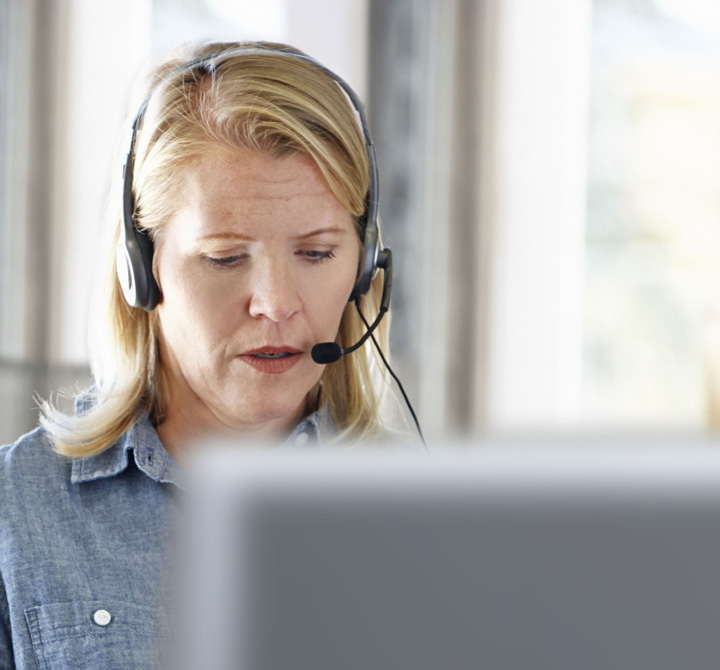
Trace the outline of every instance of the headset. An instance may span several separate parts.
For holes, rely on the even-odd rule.
[[[370,337],[384,364],[397,383],[407,404],[423,444],[425,443],[420,425],[402,384],[390,367],[373,334],[389,307],[393,275],[391,250],[380,246],[378,215],[378,172],[375,148],[370,135],[364,107],[358,96],[346,81],[314,59],[302,52],[274,46],[248,45],[227,48],[193,59],[174,69],[152,88],[140,107],[132,123],[129,147],[123,169],[122,227],[117,250],[117,274],[125,299],[130,306],[148,311],[154,310],[161,298],[161,292],[152,271],[154,247],[153,242],[147,231],[138,226],[136,218],[136,200],[133,188],[134,166],[137,137],[147,108],[155,93],[169,78],[182,73],[196,72],[211,75],[226,61],[243,55],[271,54],[307,62],[326,74],[341,88],[354,108],[363,134],[369,167],[369,185],[365,203],[365,211],[359,219],[363,253],[356,282],[348,301],[353,301],[367,331],[352,347],[342,348],[334,342],[317,343],[310,354],[316,363],[325,365],[335,362],[342,356],[356,350]],[[379,269],[383,270],[384,278],[383,291],[379,313],[372,324],[368,323],[360,309],[360,298],[369,291],[373,279]]]
[[[363,246],[363,253],[358,278],[348,301],[352,301],[367,293],[378,269],[382,267],[387,277],[391,277],[392,268],[387,266],[388,250],[380,248],[378,220],[378,173],[375,149],[371,138],[363,104],[347,82],[314,59],[301,52],[267,46],[252,45],[228,48],[193,59],[173,70],[155,85],[143,102],[132,123],[129,148],[123,170],[123,224],[117,250],[117,274],[125,299],[130,306],[152,311],[157,305],[161,297],[161,292],[152,271],[153,243],[148,233],[136,224],[136,202],[133,186],[135,156],[137,137],[147,108],[154,94],[169,78],[181,73],[213,74],[219,66],[230,59],[247,54],[254,55],[267,53],[308,62],[326,74],[340,86],[353,106],[358,118],[364,138],[369,167],[369,185],[364,213],[359,219],[360,232]]]

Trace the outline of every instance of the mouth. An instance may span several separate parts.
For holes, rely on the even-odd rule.
[[[257,358],[273,359],[282,358],[292,355],[290,352],[272,353],[258,352],[251,355]]]
[[[244,352],[239,357],[242,361],[259,371],[270,374],[279,374],[288,371],[298,363],[303,353],[303,352],[294,348],[284,346],[280,347],[266,346]]]

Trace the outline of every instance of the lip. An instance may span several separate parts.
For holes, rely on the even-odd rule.
[[[281,374],[290,370],[299,362],[303,354],[303,352],[292,347],[286,346],[262,346],[245,352],[239,355],[240,359],[249,366],[261,372],[269,374]],[[259,354],[277,355],[284,354],[282,357],[274,358],[261,358]]]

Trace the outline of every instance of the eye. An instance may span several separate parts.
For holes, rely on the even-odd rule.
[[[324,261],[335,257],[334,251],[330,250],[325,251],[317,250],[301,250],[296,253],[306,258],[309,262],[314,263],[319,263]]]
[[[206,256],[205,259],[210,265],[217,267],[234,267],[240,265],[247,259],[248,255],[246,254],[235,255],[220,257],[214,257]]]

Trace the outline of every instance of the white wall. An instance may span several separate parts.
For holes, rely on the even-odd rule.
[[[86,362],[86,317],[92,285],[97,276],[98,252],[112,170],[120,174],[123,165],[114,163],[123,123],[128,109],[128,95],[133,81],[144,65],[149,53],[150,5],[148,0],[129,0],[98,3],[91,0],[73,0],[66,4],[66,32],[59,45],[66,53],[59,76],[54,134],[57,148],[53,169],[53,176],[50,287],[51,332],[49,357],[52,363],[77,364]]]

